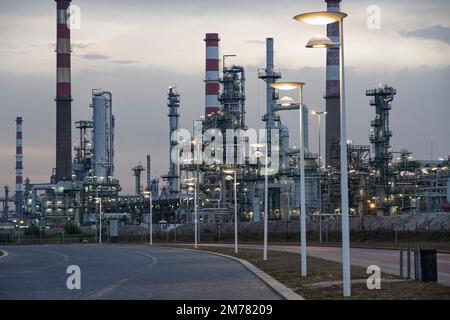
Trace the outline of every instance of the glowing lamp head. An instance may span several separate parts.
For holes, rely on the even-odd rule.
[[[326,48],[335,46],[338,43],[334,43],[329,37],[322,35],[317,35],[310,39],[306,45],[307,48]]]
[[[278,90],[285,91],[293,90],[301,87],[305,85],[305,83],[301,82],[277,82],[275,83],[269,84],[270,86],[271,87]]]
[[[294,103],[294,99],[291,98],[287,96],[286,96],[284,97],[283,97],[277,101],[277,103],[284,107],[290,106],[290,105]]]
[[[314,12],[299,14],[293,17],[297,21],[306,23],[312,25],[325,25],[336,22],[343,19],[347,16],[347,14],[342,12],[322,11],[318,12]]]

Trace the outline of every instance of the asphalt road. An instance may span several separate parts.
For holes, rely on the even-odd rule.
[[[278,295],[261,280],[236,261],[206,253],[181,250],[128,245],[38,245],[36,246],[14,246],[0,247],[8,252],[8,256],[0,260],[0,300],[11,299],[166,299],[172,300],[245,299],[259,300],[280,299]],[[67,278],[71,275],[66,272],[68,265],[78,265],[81,270],[81,289],[69,290],[66,285]]]
[[[399,275],[399,250],[378,249],[356,248],[351,248],[351,265],[367,268],[370,265],[378,265],[382,272]],[[307,254],[311,256],[341,263],[342,259],[342,252],[340,247],[323,247],[307,246]],[[438,282],[445,285],[450,285],[450,254],[437,253],[438,275]],[[269,250],[283,251],[286,252],[300,253],[300,247],[291,245],[269,245]],[[258,249],[262,249],[262,245],[244,244],[240,244],[239,247],[243,248]],[[222,246],[233,247],[233,244],[200,244],[211,246]],[[413,254],[411,254],[411,269],[412,277],[414,277]],[[404,274],[406,277],[406,251],[404,254]],[[270,251],[268,256],[270,260]]]

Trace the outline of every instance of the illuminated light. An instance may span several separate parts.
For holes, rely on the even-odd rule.
[[[340,43],[335,43],[328,37],[324,35],[316,35],[311,38],[306,45],[307,48],[326,48],[333,47],[339,44]]]
[[[314,12],[299,14],[293,17],[293,19],[297,20],[297,21],[306,23],[312,25],[325,25],[336,22],[345,18],[348,14],[341,12],[320,11],[318,12]]]
[[[263,156],[263,153],[260,151],[256,151],[254,154],[255,157],[258,158]]]
[[[294,104],[294,99],[290,98],[292,97],[284,96],[286,97],[283,97],[276,102],[282,106],[286,107],[291,105]]]
[[[278,90],[287,91],[296,89],[301,87],[305,85],[305,83],[301,82],[279,82],[270,84],[269,83],[270,87],[271,87]]]

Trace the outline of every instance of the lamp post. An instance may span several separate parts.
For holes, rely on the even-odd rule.
[[[267,260],[268,242],[268,209],[269,211],[268,204],[268,174],[267,170],[268,164],[268,146],[267,142],[265,143],[256,143],[251,146],[258,148],[265,147],[265,152],[264,154],[258,150],[254,154],[255,157],[258,158],[265,156],[264,177],[265,177],[264,196],[265,197],[264,204],[265,205],[264,210],[264,224],[263,247],[263,260],[265,261]]]
[[[152,193],[151,191],[148,191],[144,192],[144,197],[149,199],[149,226],[150,240],[149,240],[151,247],[153,243],[153,235],[152,230],[153,220],[152,215],[153,217],[152,202]]]
[[[235,244],[234,246],[236,255],[238,252],[238,239],[237,210],[237,175],[236,170],[224,170],[223,172],[225,173],[234,174],[234,177],[230,176],[225,177],[228,181],[233,180],[234,190],[234,221],[235,227],[234,225],[235,237],[234,235],[235,240]]]
[[[300,179],[300,218],[301,254],[301,276],[304,277],[307,275],[307,259],[306,236],[306,216],[305,193],[305,171],[304,148],[304,139],[303,112],[303,86],[306,84],[302,82],[278,82],[269,85],[272,87],[279,90],[286,91],[297,89],[299,90],[299,114],[300,148],[300,173],[299,171]]]
[[[197,202],[197,180],[198,179],[195,178],[191,179],[193,182],[186,184],[195,190],[193,190],[194,192],[194,247],[197,248],[198,248],[198,221]]]
[[[102,203],[101,198],[95,198],[97,204],[98,202],[99,206],[99,244],[103,243],[102,242]]]
[[[338,22],[339,26],[339,43],[333,43],[330,38],[323,36],[312,38],[305,47],[312,48],[326,48],[335,46],[339,46],[339,61],[340,83],[340,124],[341,128],[340,137],[340,156],[341,178],[341,206],[342,228],[342,243],[343,277],[343,294],[346,298],[351,295],[350,266],[350,250],[349,227],[348,181],[347,139],[346,128],[346,110],[345,87],[344,56],[343,20],[348,14],[341,12],[321,11],[323,12],[313,12],[296,15],[294,18],[295,20],[314,25],[326,25],[332,23]]]
[[[322,223],[322,198],[321,177],[321,125],[321,117],[327,114],[327,112],[325,111],[314,111],[314,110],[310,113],[316,116],[317,116],[318,132],[318,161],[319,171],[318,169],[319,177],[319,184],[318,186],[319,194],[319,239],[320,243],[322,243],[322,228],[323,230]]]

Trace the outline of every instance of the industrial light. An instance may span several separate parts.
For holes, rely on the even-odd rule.
[[[286,97],[283,97],[276,102],[282,106],[286,107],[291,105],[294,104],[294,99],[290,98],[292,97],[284,96]]]
[[[234,180],[232,179],[234,178],[230,175],[229,175],[224,178],[228,181]]]
[[[292,18],[298,21],[313,25],[325,25],[336,22],[347,17],[347,14],[342,12],[320,11],[318,12],[314,12],[299,14]]]
[[[266,147],[266,143],[252,143],[251,146],[257,148],[259,148]]]
[[[327,113],[327,111],[320,111],[322,112],[313,110],[312,109],[311,114],[316,115],[326,115]]]
[[[233,174],[235,171],[231,169],[226,169],[222,171],[225,173],[228,174]]]
[[[254,154],[255,157],[258,158],[263,156],[264,154],[260,151],[256,151]]]
[[[332,47],[339,44],[340,43],[334,43],[329,37],[322,35],[316,35],[310,39],[306,45],[307,48],[325,48]]]
[[[278,90],[287,91],[296,89],[301,87],[305,85],[305,83],[301,82],[279,82],[270,84],[269,83],[270,87],[271,87]]]

